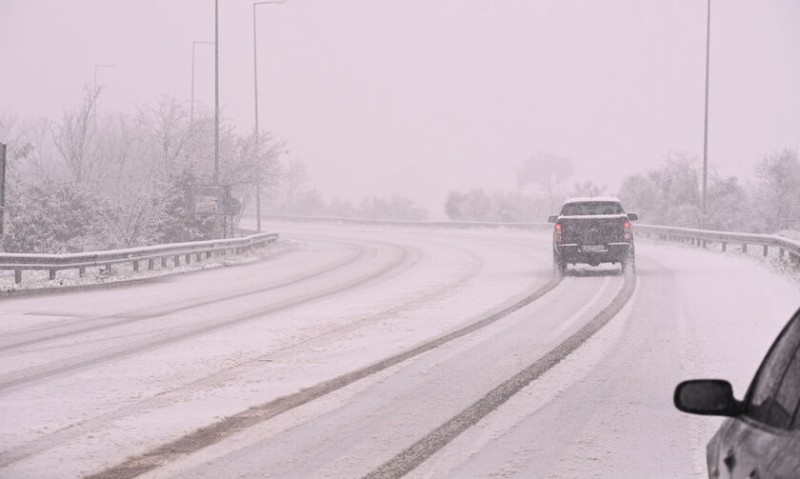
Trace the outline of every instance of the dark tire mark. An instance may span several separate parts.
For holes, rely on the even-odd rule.
[[[108,320],[112,321],[71,330],[67,332],[46,335],[0,346],[0,352],[12,350],[53,340],[58,340],[85,333],[93,332],[165,316],[206,306],[220,302],[234,300],[267,292],[294,285],[326,274],[349,265],[359,260],[365,254],[365,248],[360,248],[357,253],[338,263],[282,283],[265,287],[217,297],[207,298],[200,301],[195,300],[183,302],[185,304],[168,307],[161,306],[132,311],[127,313],[107,316],[88,318],[69,325],[73,327],[82,323],[91,323]],[[64,328],[64,325],[51,325],[37,330],[37,332]],[[26,334],[31,331],[26,331],[16,334]]]
[[[95,425],[112,422],[126,416],[134,414],[142,409],[162,404],[181,391],[186,391],[219,378],[227,377],[232,370],[242,368],[243,364],[217,371],[217,372],[189,383],[158,394],[156,397],[112,411],[53,432],[43,437],[15,447],[0,453],[0,467],[6,466],[37,453],[43,452],[57,444],[69,442],[72,438],[85,432]],[[289,352],[300,347],[349,331],[383,316],[398,314],[403,311],[413,310],[421,304],[439,299],[474,278],[483,268],[483,260],[472,252],[463,250],[471,259],[473,265],[467,273],[453,282],[399,304],[378,312],[374,315],[360,319],[355,322],[340,326],[299,342],[277,348],[260,356],[259,358],[251,360],[248,364]]]
[[[55,365],[50,364],[13,372],[0,377],[0,394],[16,388],[47,379],[74,373],[78,371],[156,349],[167,345],[253,320],[259,319],[266,315],[271,314],[360,287],[390,273],[395,269],[405,263],[410,254],[410,248],[400,247],[400,258],[377,271],[349,282],[276,305],[271,305],[250,310],[209,325],[193,328],[188,331],[172,335],[156,340],[148,339],[127,347],[117,348],[89,357],[80,357],[61,361]],[[390,246],[397,248],[396,244]]]
[[[504,403],[510,398],[550,369],[575,350],[613,318],[629,300],[635,290],[635,278],[626,275],[623,287],[611,303],[580,329],[541,358],[491,391],[482,398],[376,469],[366,475],[365,479],[399,478],[410,472],[461,434]]]
[[[479,330],[515,312],[537,300],[556,287],[561,282],[561,278],[555,278],[533,293],[505,308],[455,331],[422,344],[402,353],[391,356],[371,365],[320,383],[290,395],[284,396],[228,417],[139,456],[129,459],[118,465],[87,477],[87,479],[126,479],[135,477],[165,464],[214,444],[244,429],[255,425],[303,405],[337,390],[450,342]]]

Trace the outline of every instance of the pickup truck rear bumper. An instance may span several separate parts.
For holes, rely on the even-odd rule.
[[[616,263],[620,262],[627,257],[632,247],[631,243],[623,242],[618,243],[610,243],[606,245],[596,246],[583,246],[576,244],[562,244],[555,247],[554,253],[567,263]]]

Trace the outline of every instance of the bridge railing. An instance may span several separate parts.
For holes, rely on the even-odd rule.
[[[194,256],[196,262],[205,258],[210,258],[214,255],[239,254],[252,248],[277,241],[278,233],[261,233],[238,238],[223,239],[162,245],[93,252],[58,254],[16,254],[0,253],[0,270],[13,270],[16,284],[22,283],[22,271],[48,270],[50,280],[54,280],[58,271],[65,270],[77,270],[82,278],[88,268],[98,268],[110,271],[113,265],[124,263],[131,263],[134,271],[139,271],[142,262],[146,262],[147,270],[154,270],[158,261],[163,269],[171,264],[178,267],[181,263],[190,264]]]

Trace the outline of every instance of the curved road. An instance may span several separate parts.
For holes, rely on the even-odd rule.
[[[468,231],[274,224],[284,239],[260,262],[161,279],[118,288],[2,300],[0,319],[0,477],[563,477],[703,477],[703,447],[718,422],[678,414],[671,406],[672,387],[684,377],[717,375],[732,379],[740,396],[763,351],[799,302],[798,286],[753,261],[640,241],[637,277],[623,277],[612,268],[581,268],[561,280],[552,277],[547,234],[484,230]]]

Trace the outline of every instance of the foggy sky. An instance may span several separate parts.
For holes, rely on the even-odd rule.
[[[546,152],[573,159],[577,170],[575,181],[593,181],[615,192],[624,177],[660,166],[670,152],[684,152],[702,159],[706,2],[702,0],[539,1],[375,0],[289,0],[285,5],[258,6],[259,126],[286,140],[291,156],[307,163],[312,182],[329,198],[400,193],[437,212],[450,188],[514,189],[514,170],[531,154]],[[99,107],[111,111],[133,111],[138,105],[155,103],[163,94],[190,99],[192,42],[214,40],[214,0],[0,0],[0,114],[54,117],[80,101],[82,85],[94,82],[95,64],[114,64],[97,69],[97,82],[105,88]],[[800,4],[794,0],[724,0],[712,4],[710,166],[723,175],[750,176],[756,160],[778,149],[800,147]],[[252,1],[220,0],[220,103],[242,132],[251,131],[254,117]],[[213,108],[213,46],[201,45],[196,49],[195,100]]]

